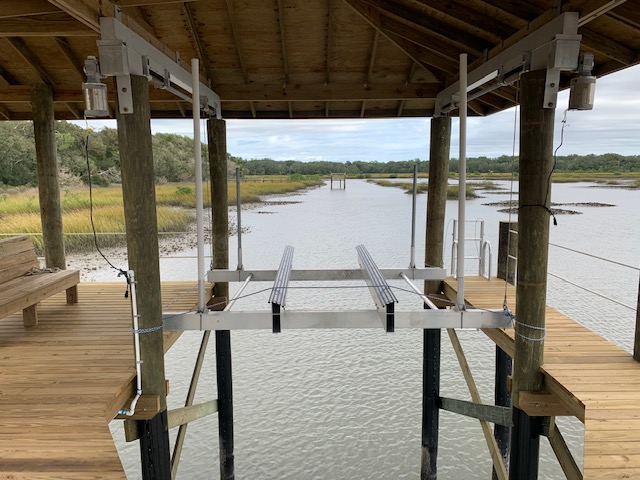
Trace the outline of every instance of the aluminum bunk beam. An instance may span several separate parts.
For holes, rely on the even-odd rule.
[[[292,264],[294,248],[291,246],[286,246],[281,261],[279,268],[277,272],[273,287],[269,300],[272,306],[272,329],[273,333],[281,333],[281,308],[285,307],[287,293]]]
[[[356,248],[358,256],[358,261],[361,267],[365,281],[367,284],[377,309],[380,314],[386,332],[394,332],[394,306],[398,301],[380,270],[369,253],[363,245],[358,245]]]

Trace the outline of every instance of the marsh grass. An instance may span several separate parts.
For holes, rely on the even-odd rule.
[[[0,239],[6,234],[30,234],[39,252],[42,247],[42,239],[38,195],[36,190],[31,190],[0,194]],[[126,244],[124,214],[121,187],[95,188],[93,190],[93,217],[100,247],[120,246]],[[195,207],[195,189],[192,184],[167,184],[156,186],[158,232],[185,232],[193,221],[192,211]],[[61,193],[66,250],[71,253],[90,250],[94,245],[89,207],[90,203],[88,189],[68,189]],[[323,183],[319,178],[294,181],[283,180],[265,183],[241,182],[241,203],[259,202],[261,195],[280,194],[289,193]],[[229,204],[236,204],[235,183],[229,182]],[[210,189],[206,185],[203,192],[206,206],[210,204]]]
[[[406,182],[396,182],[385,180],[369,179],[368,182],[373,183],[379,186],[401,188],[408,194],[412,194],[413,188],[412,183]],[[479,196],[475,191],[476,188],[486,188],[481,184],[467,184],[466,189],[466,198],[480,198]],[[447,199],[457,199],[459,194],[459,187],[456,185],[450,185],[447,189]],[[417,193],[426,193],[428,190],[428,183],[417,183]]]

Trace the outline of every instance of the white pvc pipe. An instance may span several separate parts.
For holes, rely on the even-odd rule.
[[[122,415],[132,416],[134,414],[137,403],[142,394],[142,378],[141,363],[142,365],[139,337],[139,316],[137,306],[137,297],[136,290],[135,275],[133,270],[129,270],[127,273],[127,280],[130,291],[130,297],[132,305],[133,326],[134,336],[134,349],[136,373],[136,395],[132,401],[128,410],[122,408],[118,413]]]
[[[243,270],[242,251],[242,233],[241,210],[240,171],[240,167],[236,167],[236,197],[237,219],[237,255],[238,259],[237,270]]]
[[[467,111],[467,54],[460,54],[460,74],[459,85],[460,89],[459,114],[459,161],[458,165],[459,181],[458,214],[458,234],[457,257],[457,308],[464,310],[464,285],[465,233],[466,221],[465,217],[466,199],[466,145]]]
[[[199,70],[199,59],[192,59],[191,65],[192,77],[192,101],[193,123],[194,145],[195,169],[196,199],[197,248],[198,302],[198,311],[202,313],[205,309],[205,264],[204,241],[204,222],[203,199],[202,158],[201,150],[200,113],[200,93]]]
[[[411,235],[411,242],[410,259],[410,263],[409,268],[415,268],[415,244],[416,222],[416,210],[417,188],[417,181],[418,165],[415,163],[413,173],[412,196],[412,212]]]

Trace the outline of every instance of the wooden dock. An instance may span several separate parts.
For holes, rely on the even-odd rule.
[[[16,480],[21,479],[124,479],[125,475],[108,424],[134,393],[134,366],[130,300],[124,298],[126,283],[84,283],[79,285],[79,304],[67,305],[64,291],[39,304],[40,325],[34,328],[24,328],[21,313],[0,320],[0,478]],[[173,311],[189,311],[197,301],[196,282],[174,282],[162,284],[162,303]],[[179,333],[165,334],[165,352],[178,339]]]
[[[623,479],[640,478],[640,363],[633,360],[632,355],[552,308],[546,307],[546,330],[543,371],[545,388],[551,395],[549,402],[531,402],[529,414],[535,413],[545,415],[574,415],[584,423],[584,457],[583,474],[585,479]],[[477,308],[500,308],[503,304],[505,284],[504,280],[465,277],[465,299]],[[513,330],[492,329],[484,331],[492,340],[510,355],[514,354]],[[455,299],[456,280],[450,279],[445,282],[445,292],[449,298]],[[508,285],[508,306],[515,312],[515,287]]]

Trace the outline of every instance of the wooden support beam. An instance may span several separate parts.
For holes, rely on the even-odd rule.
[[[640,362],[640,281],[639,279],[638,296],[636,315],[636,320],[634,340],[634,344],[633,357],[636,361]]]
[[[206,331],[203,335],[188,390],[184,408],[188,408],[192,406],[194,401],[197,387],[201,373],[202,368],[211,333],[210,331]],[[180,427],[177,435],[171,459],[171,466],[172,478],[176,478],[187,430],[187,422],[178,423],[174,425]],[[170,425],[175,419],[175,413],[168,412],[168,424]],[[182,416],[178,413],[178,419]],[[217,400],[216,402],[216,411],[217,409]],[[172,425],[168,427],[173,429]]]
[[[640,54],[636,51],[612,39],[587,28],[582,28],[580,31],[583,37],[582,42],[585,47],[589,49],[602,54],[626,66],[638,61]]]
[[[612,18],[619,22],[629,26],[636,29],[640,29],[640,13],[637,8],[627,4],[622,4],[617,7],[614,11],[607,12],[608,17]]]
[[[27,16],[45,15],[59,13],[60,10],[45,0],[16,0],[12,1],[4,1],[0,2],[0,19],[17,18]]]
[[[628,0],[590,0],[586,2],[581,2],[579,3],[574,0],[569,2],[568,3],[580,13],[580,17],[578,25],[581,27],[616,8],[624,3]],[[566,11],[577,11],[575,10],[563,10]]]
[[[537,416],[574,416],[573,412],[568,409],[560,399],[553,394],[547,391],[522,391],[520,394],[520,408],[528,415],[532,417]]]
[[[243,85],[219,85],[216,90],[222,100],[227,102],[266,101],[301,102],[322,101],[347,101],[416,99],[433,98],[442,87],[442,83],[434,82],[432,83],[408,84],[370,84],[366,85],[350,84],[329,84],[325,85],[291,84],[284,86],[280,84],[262,84],[254,83]]]
[[[62,36],[96,37],[96,33],[85,25],[62,13],[59,15],[54,15],[16,18],[0,19],[0,37],[49,37],[53,35]]]
[[[474,380],[463,350],[458,338],[457,334],[454,329],[447,329],[447,331],[466,382],[473,402],[480,404],[482,401]],[[489,423],[481,419],[480,421],[483,432],[493,463],[494,470],[499,480],[507,480],[507,473],[500,450],[493,435]]]
[[[212,257],[213,269],[229,268],[228,219],[228,198],[226,124],[225,120],[215,119],[209,119],[207,125],[211,185],[212,223]],[[218,424],[219,436],[220,466],[220,480],[230,480],[234,478],[234,438],[231,348],[230,331],[215,331],[217,391],[219,414]],[[216,282],[213,292],[214,297],[229,297],[229,290],[228,283]]]
[[[118,6],[124,8],[129,7],[133,7],[159,5],[181,3],[188,3],[193,2],[198,0],[114,0],[114,3]]]
[[[148,78],[132,74],[130,78],[133,101],[133,112],[122,115],[117,107],[118,141],[120,148],[120,157],[129,268],[135,272],[137,291],[137,305],[140,329],[156,329],[140,335],[140,346],[142,362],[142,387],[145,394],[159,395],[160,413],[150,420],[141,421],[139,427],[141,438],[140,444],[142,463],[143,478],[170,478],[170,462],[166,407],[166,391],[164,367],[164,346],[162,330],[162,303],[161,299],[156,205],[153,158],[151,140]]]
[[[186,118],[186,109],[183,103],[184,102],[176,102],[177,107],[180,112],[181,116],[184,118]]]
[[[281,0],[277,0],[278,18],[278,22],[280,35],[280,39],[282,51],[283,67],[283,85],[287,85],[289,82],[289,78],[288,57],[286,43],[284,12]],[[288,102],[289,117],[293,119],[293,108],[291,102]]]
[[[200,64],[203,69],[208,81],[213,85],[213,76],[211,71],[209,59],[207,55],[199,35],[197,25],[189,2],[185,1],[183,4],[183,9],[187,22],[188,27],[199,57]]]
[[[365,88],[370,84],[373,71],[380,34],[380,30],[374,29],[374,37],[372,45],[370,52],[369,62],[368,64],[367,73],[364,84]],[[364,115],[366,107],[366,101],[362,101],[360,117],[364,118]]]
[[[465,51],[471,56],[480,56],[485,48],[489,47],[490,43],[475,36],[466,31],[428,15],[422,9],[397,0],[362,0],[366,3],[380,10],[383,15],[392,16],[404,22],[409,26],[416,25],[420,26],[432,32],[442,40],[458,49]]]
[[[530,417],[519,407],[520,391],[542,391],[543,376],[540,368],[543,362],[545,329],[545,319],[550,209],[551,175],[553,167],[553,133],[555,108],[543,108],[546,73],[545,69],[523,73],[520,79],[521,95],[519,177],[518,251],[516,298],[517,316],[514,322],[515,346],[512,395],[514,410],[514,427],[512,433],[510,472],[515,476],[527,471],[525,479],[537,479],[539,463],[539,443],[538,422],[535,417]]]
[[[73,66],[81,81],[85,81],[86,77],[84,70],[84,66],[82,61],[78,59],[71,47],[69,43],[65,38],[61,37],[54,37],[55,42],[63,54],[67,59]]]
[[[115,419],[128,420],[149,420],[156,416],[160,411],[160,400],[158,395],[143,395],[138,400],[135,409],[134,414],[130,416],[120,414],[116,415]],[[128,409],[135,397],[130,397],[121,408]]]
[[[168,425],[170,429],[189,423],[217,412],[218,410],[218,404],[217,400],[213,400],[200,404],[187,406],[168,411]]]
[[[484,404],[444,397],[440,397],[440,409],[465,416],[482,420],[492,423],[497,425],[510,427],[511,423],[511,409],[507,407]]]
[[[446,75],[443,75],[444,70],[438,65],[433,65],[439,61],[437,57],[414,43],[405,39],[398,35],[386,30],[382,26],[382,17],[379,11],[375,8],[367,4],[362,0],[345,0],[353,9],[357,13],[366,21],[384,35],[402,51],[414,61],[433,73],[439,80],[444,81]],[[434,67],[438,71],[433,71]]]
[[[58,177],[58,169],[53,98],[51,86],[43,84],[38,84],[33,87],[32,96],[33,123],[36,151],[39,202],[43,236],[43,243],[46,267],[66,269],[66,264],[64,244],[61,201]]]
[[[421,455],[421,479],[430,480],[437,480],[437,462],[439,435],[440,384],[441,358],[441,329],[423,329],[423,377],[422,414]]]
[[[83,111],[75,105],[71,103],[66,103],[65,105],[67,108],[77,120],[79,120],[83,118]]]
[[[508,425],[494,425],[494,436],[504,462],[506,467],[508,465],[511,422],[511,396],[509,386],[509,381],[512,371],[512,359],[502,350],[496,345],[495,368],[494,405],[505,407],[509,409],[509,421]],[[493,468],[493,478],[497,478],[497,473]]]
[[[430,122],[429,180],[428,185],[428,194],[426,218],[425,261],[425,267],[443,267],[443,252],[445,229],[445,212],[447,197],[450,152],[451,130],[451,117],[445,117],[433,117]],[[439,294],[442,290],[442,281],[425,281],[424,290],[426,294]]]
[[[51,77],[45,69],[40,64],[38,60],[22,39],[10,37],[6,39],[19,55],[36,71],[43,82],[49,85],[53,85],[54,83]]]
[[[4,67],[0,65],[0,81],[3,82],[7,85],[16,85],[19,83],[11,73],[7,71]]]
[[[416,62],[412,61],[411,60],[409,69],[407,73],[405,84],[408,84],[412,82],[413,76],[417,66]],[[404,109],[406,100],[400,100],[398,105],[398,109],[397,116],[401,118],[403,110]]]
[[[326,38],[326,45],[325,68],[325,83],[330,85],[331,81],[331,58],[333,38],[333,27],[334,5],[334,0],[328,0],[327,23],[326,29],[327,33]]]
[[[0,106],[0,116],[1,116],[6,120],[11,120],[11,112],[5,107],[1,105]]]
[[[583,480],[583,475],[556,424],[555,417],[550,417],[546,435],[567,480]]]

